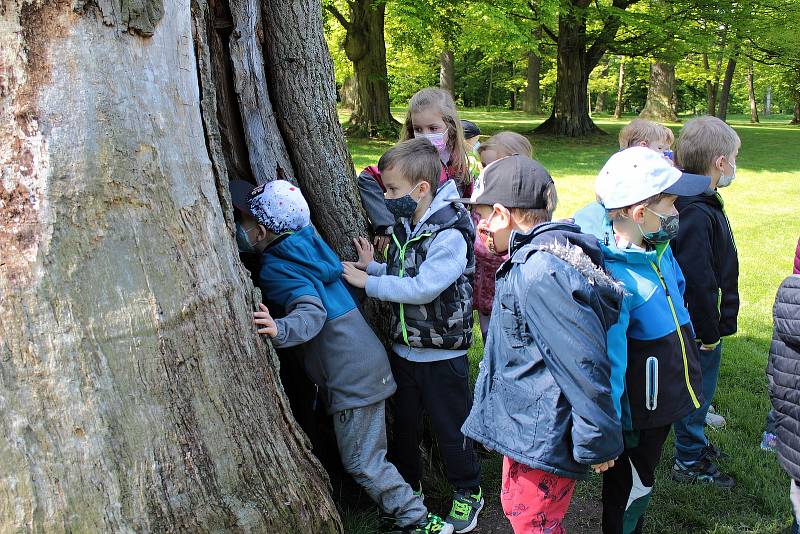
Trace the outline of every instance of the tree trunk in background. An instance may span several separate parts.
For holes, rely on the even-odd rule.
[[[540,86],[541,66],[541,58],[535,51],[529,51],[527,55],[526,87],[525,91],[524,110],[530,114],[541,114],[541,90]]]
[[[673,97],[675,90],[675,65],[657,60],[650,65],[650,74],[648,91],[646,103],[644,108],[638,116],[642,118],[659,122],[673,122],[677,121],[677,117],[674,111],[673,101]]]
[[[320,230],[341,253],[350,249],[346,239],[365,229],[342,134],[335,120],[333,84],[318,2],[263,0],[263,5],[235,0],[225,21],[202,0],[186,3],[149,1],[123,20],[104,3],[83,14],[84,3],[7,4],[0,33],[6,80],[0,110],[0,135],[7,172],[0,188],[0,245],[6,253],[0,266],[0,362],[0,425],[4,428],[0,453],[4,484],[0,484],[0,531],[145,532],[342,532],[325,474],[294,421],[277,377],[276,359],[269,345],[254,334],[250,316],[257,298],[236,254],[227,185],[229,172],[249,166],[259,181],[281,175],[300,178]],[[225,25],[231,29],[229,48],[221,49]],[[221,101],[234,88],[239,102]],[[220,69],[229,49],[229,70]],[[260,127],[267,138],[252,139]],[[344,206],[335,214],[324,205]],[[239,124],[229,110],[239,108]]]
[[[491,64],[490,67],[488,84],[487,95],[486,105],[487,111],[491,110],[492,99],[493,79],[494,64]]]
[[[722,55],[718,55],[715,63],[715,67],[713,73],[711,72],[710,65],[708,61],[708,55],[704,53],[703,56],[703,64],[708,76],[712,78],[706,80],[707,104],[706,114],[716,117],[718,95],[719,93],[719,83],[721,75]]]
[[[625,69],[625,58],[622,56],[620,56],[620,62],[618,78],[618,83],[616,101],[613,117],[617,119],[621,118],[623,103],[624,91]]]
[[[789,124],[796,125],[800,124],[800,92],[795,97],[796,99],[794,107],[793,117],[791,123]]]
[[[738,45],[736,45],[733,51],[733,55],[728,60],[724,79],[719,99],[719,108],[716,116],[724,121],[727,119],[727,111],[730,98],[730,91],[737,61],[738,51]]]
[[[348,76],[343,83],[340,96],[342,106],[353,111],[357,106],[358,97],[356,80],[354,76]]]
[[[748,70],[747,79],[748,91],[751,115],[751,123],[760,123],[757,109],[757,103],[755,95],[754,82],[754,77],[753,66],[750,62]]]
[[[448,91],[454,96],[454,54],[452,50],[445,50],[440,55],[440,88]]]
[[[771,115],[772,99],[772,86],[768,86],[766,92],[765,99],[765,103],[763,113],[764,116],[768,117]]]
[[[385,2],[378,0],[353,0],[347,2],[349,7],[349,20],[345,19],[333,6],[326,6],[346,29],[344,46],[347,57],[353,62],[358,97],[354,111],[351,116],[348,131],[351,135],[359,137],[379,137],[396,138],[400,124],[391,116],[386,61],[386,49],[384,37],[385,15]],[[302,59],[290,54],[291,61]],[[293,12],[297,9],[288,8]],[[280,24],[276,21],[275,27]]]
[[[601,91],[597,93],[594,109],[594,113],[603,113],[605,110],[606,101],[607,97],[607,92]],[[604,78],[608,76],[609,70],[609,62],[607,58],[605,58],[603,68],[600,75]]]

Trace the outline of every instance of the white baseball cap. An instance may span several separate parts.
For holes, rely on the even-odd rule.
[[[248,202],[251,213],[260,223],[273,233],[278,234],[297,231],[310,224],[310,209],[299,188],[290,182],[283,180],[274,180],[263,184],[252,190],[249,194]]]
[[[615,209],[629,206],[661,193],[665,193],[680,196],[692,196],[701,194],[710,188],[711,178],[706,176],[684,173],[670,164],[662,154],[645,147],[636,146],[615,153],[605,164],[596,178],[595,191],[606,209]]]

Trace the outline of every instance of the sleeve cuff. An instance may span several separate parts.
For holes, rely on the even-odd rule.
[[[375,261],[371,261],[367,266],[366,271],[368,275],[373,276],[379,276],[385,273],[384,264]]]
[[[379,289],[380,285],[380,277],[371,275],[367,277],[367,281],[364,288],[366,293],[368,297],[378,298]]]

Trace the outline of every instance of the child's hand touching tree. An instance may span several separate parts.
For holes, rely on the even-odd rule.
[[[352,262],[345,262],[343,265],[343,277],[346,282],[352,286],[358,288],[365,288],[368,277],[366,272],[358,268],[356,263]]]
[[[257,334],[264,334],[272,338],[276,337],[278,332],[276,324],[274,320],[271,316],[267,307],[263,303],[259,303],[259,307],[261,311],[254,312],[254,324],[262,327],[257,330]]]
[[[366,238],[362,237],[353,238],[354,245],[358,254],[358,262],[345,262],[350,263],[357,268],[363,271],[365,271],[370,262],[374,260],[374,247]]]

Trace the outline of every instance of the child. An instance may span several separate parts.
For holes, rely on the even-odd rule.
[[[481,219],[478,232],[488,248],[496,253],[508,253],[511,258],[499,271],[488,340],[475,389],[475,402],[463,428],[465,435],[504,455],[501,501],[515,533],[564,533],[562,521],[569,505],[576,479],[584,479],[589,465],[599,473],[610,467],[623,449],[619,417],[614,409],[609,382],[610,366],[606,352],[607,328],[617,321],[622,299],[621,287],[599,268],[603,259],[596,239],[581,233],[575,224],[550,222],[557,202],[555,185],[545,168],[524,155],[515,155],[498,160],[485,169],[485,190],[472,202]]]
[[[686,278],[685,298],[696,334],[696,341],[699,348],[705,403],[675,426],[676,454],[671,476],[675,481],[688,483],[703,482],[726,488],[733,487],[735,480],[720,470],[713,462],[721,457],[721,451],[709,443],[705,433],[704,422],[715,392],[719,375],[723,337],[736,333],[739,304],[738,285],[738,256],[731,228],[724,210],[724,204],[717,188],[728,187],[736,176],[736,158],[740,145],[739,137],[733,129],[720,119],[707,116],[689,120],[682,129],[677,152],[678,166],[687,172],[711,175],[710,189],[692,197],[680,199],[676,205],[681,217],[680,233],[670,246]]]
[[[532,148],[529,140],[524,136],[515,132],[507,131],[502,131],[492,136],[478,148],[478,154],[484,168],[491,163],[503,157],[514,154],[519,154],[532,157]]]
[[[403,532],[448,534],[453,530],[439,518],[428,513],[422,501],[404,481],[394,466],[386,460],[386,442],[384,402],[396,389],[384,348],[361,315],[353,299],[341,279],[341,266],[333,251],[321,240],[310,223],[309,208],[299,189],[287,181],[278,180],[256,187],[247,198],[234,198],[234,204],[242,209],[243,240],[263,256],[259,284],[272,311],[282,314],[283,318],[273,319],[270,311],[263,303],[253,317],[259,333],[270,337],[275,348],[288,347],[305,343],[305,368],[320,391],[328,412],[333,415],[336,438],[344,467],[382,509],[395,517],[397,528],[391,532]]]
[[[438,150],[440,161],[439,186],[449,180],[453,179],[461,196],[470,196],[472,191],[472,179],[469,171],[463,131],[452,96],[448,91],[436,88],[425,88],[414,94],[410,100],[407,115],[401,133],[401,140],[423,137],[427,138]],[[384,204],[385,185],[382,180],[380,170],[371,166],[364,169],[358,177],[358,186],[362,201],[376,238],[374,243],[382,254],[390,240],[390,236],[395,220]]]
[[[461,122],[466,150],[467,167],[471,183],[475,183],[482,169],[482,166],[478,158],[478,150],[480,146],[479,139],[481,132],[478,126],[474,123],[470,121],[462,119]]]
[[[790,487],[790,497],[793,507],[794,518],[792,534],[800,534],[800,445],[800,356],[800,279],[800,275],[794,274],[785,279],[778,290],[773,310],[774,322],[774,333],[771,345],[767,372],[769,376],[771,401],[776,413],[777,454],[781,464],[791,478]]]
[[[636,146],[645,147],[663,155],[672,164],[672,154],[671,147],[674,141],[674,135],[670,129],[660,124],[645,119],[635,119],[620,130],[619,141],[620,151]],[[574,222],[580,226],[582,231],[598,236],[606,246],[613,241],[614,237],[611,222],[607,215],[607,211],[599,200],[586,206],[574,215]]]
[[[483,341],[486,342],[488,329],[495,289],[495,275],[500,266],[507,259],[507,255],[494,253],[488,250],[478,236],[474,244],[476,267],[473,288],[473,301],[478,313]],[[531,145],[527,138],[517,133],[508,131],[495,134],[479,147],[478,152],[483,165],[487,166],[498,159],[515,154],[531,157]],[[480,193],[479,189],[486,184],[479,182],[486,179],[480,177],[473,192],[473,197]],[[474,210],[471,214],[476,227],[480,219]]]
[[[643,147],[635,147],[613,154],[596,179],[596,193],[607,210],[613,234],[607,244],[602,244],[607,270],[624,285],[626,292],[619,321],[608,332],[608,352],[611,363],[611,387],[615,405],[621,416],[626,448],[613,467],[603,475],[603,533],[640,533],[655,478],[655,469],[672,424],[700,406],[703,401],[698,348],[693,342],[694,334],[682,297],[684,282],[680,268],[672,256],[666,253],[669,240],[678,235],[678,218],[674,203],[677,196],[691,196],[706,190],[710,182],[708,177],[684,174],[655,152]]]
[[[635,119],[620,130],[619,139],[620,151],[635,146],[647,147],[662,154],[672,162],[672,154],[671,147],[674,142],[674,135],[670,129],[660,124],[648,120],[640,119]]]
[[[454,526],[456,532],[468,532],[474,529],[484,502],[480,486],[480,468],[472,444],[460,430],[470,406],[469,365],[466,354],[471,342],[473,318],[471,277],[474,271],[474,230],[468,213],[461,204],[454,204],[449,199],[459,194],[452,179],[439,186],[440,154],[426,138],[418,138],[399,143],[382,156],[378,164],[386,191],[386,206],[397,217],[385,265],[372,261],[372,249],[366,240],[357,240],[359,263],[344,263],[344,278],[350,285],[365,289],[368,296],[393,303],[392,333],[394,342],[390,360],[398,388],[395,397],[395,464],[405,480],[415,488],[419,488],[422,475],[419,445],[422,413],[427,412],[432,422],[449,480],[455,488],[453,504],[446,521]]]

